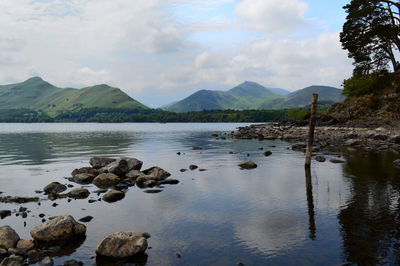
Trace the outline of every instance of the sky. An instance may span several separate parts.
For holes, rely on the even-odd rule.
[[[350,77],[353,69],[351,60],[347,58],[347,52],[342,50],[339,37],[346,15],[342,8],[350,0],[154,0],[0,0],[0,84],[20,82],[34,76],[39,76],[56,86],[80,88],[105,83],[119,88],[135,99],[151,107],[157,107],[179,100],[201,89],[227,90],[245,81],[254,81],[266,87],[281,88],[292,91],[312,85],[323,85],[340,87],[344,79]]]

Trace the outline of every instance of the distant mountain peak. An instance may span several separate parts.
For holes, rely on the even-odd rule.
[[[44,81],[41,77],[37,76],[33,76],[35,77],[32,77],[26,80],[25,82],[34,82],[32,81],[37,82],[39,81],[44,82]]]

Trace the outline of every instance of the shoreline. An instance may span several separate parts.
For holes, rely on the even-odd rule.
[[[365,127],[337,126],[317,126],[315,128],[313,151],[316,152],[324,150],[329,150],[336,149],[341,146],[343,147],[360,148],[368,150],[388,151],[400,153],[400,127],[379,127],[375,128]],[[281,140],[296,144],[291,149],[305,150],[305,146],[308,135],[308,126],[300,125],[295,122],[284,122],[282,123],[275,123],[255,124],[244,127],[240,127],[231,132],[232,137],[238,139]]]

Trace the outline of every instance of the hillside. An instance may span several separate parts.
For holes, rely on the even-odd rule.
[[[168,111],[177,112],[199,111],[206,110],[219,110],[232,109],[237,110],[256,109],[263,102],[272,100],[282,98],[279,94],[273,93],[266,88],[254,82],[247,81],[227,91],[220,91],[202,90],[198,91],[186,98],[172,105],[163,108]]]
[[[313,92],[319,94],[318,101],[322,103],[327,103],[331,104],[335,102],[342,102],[345,97],[341,95],[342,90],[333,87],[325,86],[312,86],[299,90],[289,94],[285,97],[280,99],[272,100],[268,100],[260,104],[259,109],[280,109],[301,107],[310,104]]]
[[[80,89],[66,88],[58,88],[38,77],[33,77],[23,82],[14,84],[0,86],[0,109],[12,109],[25,108],[35,110],[41,110],[50,114],[54,114],[58,111],[73,110],[84,108],[91,108],[95,107],[106,108],[118,108],[147,109],[149,108],[133,99],[119,89],[111,87],[105,84],[88,87]]]

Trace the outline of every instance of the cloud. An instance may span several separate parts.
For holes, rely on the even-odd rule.
[[[240,21],[244,23],[246,27],[253,30],[262,31],[275,34],[285,34],[290,33],[306,25],[306,21],[304,15],[307,9],[307,4],[300,0],[282,0],[278,1],[274,0],[244,0],[237,5],[235,12]]]

